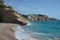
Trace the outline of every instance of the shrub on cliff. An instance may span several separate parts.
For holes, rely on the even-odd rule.
[[[0,9],[1,8],[7,7],[4,5],[0,5]]]
[[[6,8],[4,7],[12,9],[12,7],[11,6],[1,5],[0,4],[0,8]]]
[[[0,0],[0,8],[5,8],[6,7],[12,9],[12,7],[11,6],[7,6],[5,5],[3,0]]]
[[[28,18],[28,15],[23,15],[25,14],[21,15],[25,18]]]

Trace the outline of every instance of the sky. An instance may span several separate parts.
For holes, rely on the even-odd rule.
[[[60,0],[4,0],[5,4],[11,6],[13,9],[22,14],[40,14],[49,15],[47,16],[51,17],[55,18],[60,19]]]

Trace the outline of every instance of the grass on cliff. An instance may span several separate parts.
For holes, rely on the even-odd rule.
[[[23,15],[25,14],[21,15],[25,18],[28,18],[28,15]]]
[[[0,3],[0,8],[6,8],[4,7],[12,9],[12,7],[11,6],[1,5]]]

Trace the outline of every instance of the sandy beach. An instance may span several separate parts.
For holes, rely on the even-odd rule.
[[[33,37],[28,37],[30,38],[24,38],[21,40],[40,40],[42,39],[38,39]]]
[[[17,40],[15,37],[14,32],[11,28],[17,24],[7,23],[0,23],[0,40]]]

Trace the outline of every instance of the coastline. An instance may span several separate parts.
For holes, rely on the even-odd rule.
[[[34,37],[32,37],[24,32],[26,31],[22,29],[21,26],[17,25],[11,28],[15,31],[15,38],[17,38],[19,40],[41,40]],[[31,25],[29,24],[28,24],[26,25]],[[22,25],[22,27],[23,27],[23,26]],[[18,32],[18,30],[19,30],[19,31]]]
[[[18,26],[15,26],[19,24],[7,23],[0,23],[0,40],[20,40],[16,38],[15,31],[13,28]],[[24,38],[21,40],[38,40],[36,38],[30,37],[28,38]]]
[[[17,39],[15,34],[15,30],[11,29],[14,27],[18,27],[19,26],[15,26],[19,24],[7,23],[0,23],[0,40],[20,40],[18,39]],[[44,38],[42,39],[38,39],[34,37],[27,37],[29,38],[24,38],[21,40],[44,40]],[[60,38],[51,38],[53,39],[48,38],[48,40],[60,40]],[[20,36],[21,36],[21,35],[20,34]]]

